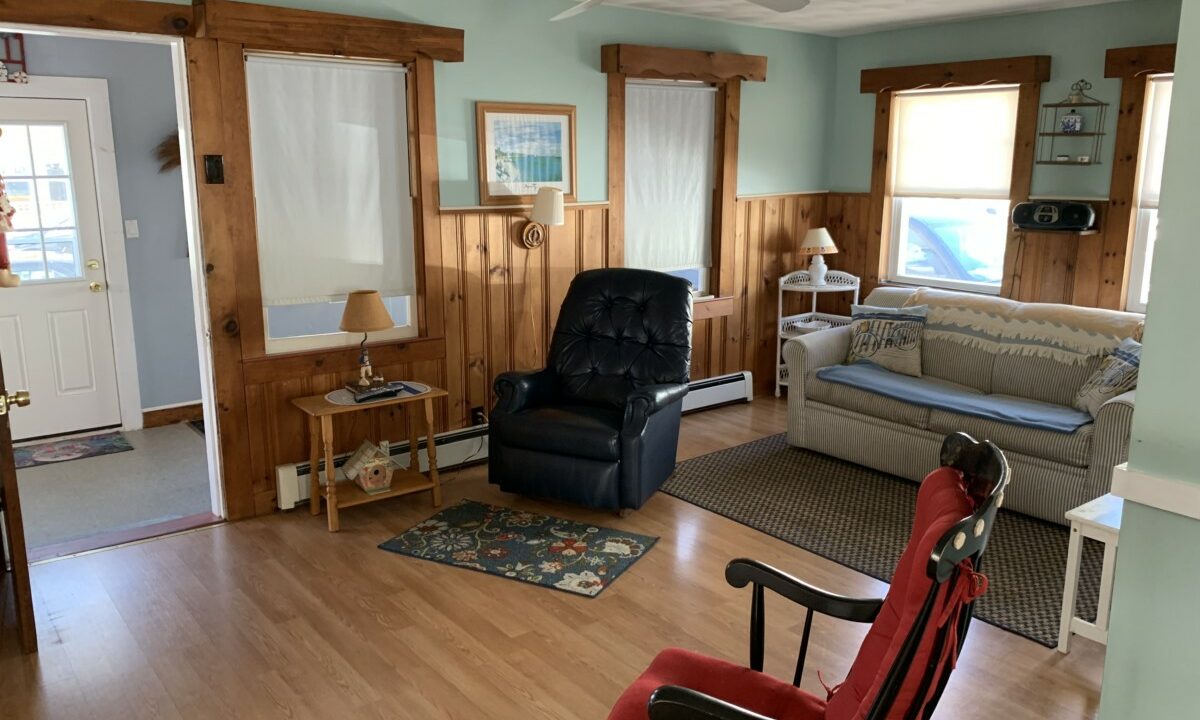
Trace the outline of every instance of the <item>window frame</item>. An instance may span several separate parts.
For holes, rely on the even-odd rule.
[[[1004,280],[1003,274],[998,284],[907,275],[902,273],[900,262],[905,230],[901,225],[904,201],[909,199],[928,200],[974,200],[998,202],[1002,200],[1007,203],[1009,213],[1011,209],[1012,179],[1010,175],[1005,197],[1000,196],[925,192],[900,193],[895,190],[896,162],[889,162],[886,203],[890,216],[887,220],[889,229],[887,248],[886,271],[883,276],[885,282],[921,287],[928,287],[992,295],[1002,295]],[[896,95],[913,94],[968,94],[991,91],[1008,90],[1018,93],[1018,104],[1020,85],[993,83],[938,89],[918,88],[893,93],[892,102],[894,107]],[[892,159],[900,157],[897,128],[901,114],[893,112],[888,134],[888,157]],[[1020,117],[1019,105],[1014,107],[1013,130],[1013,160],[1015,163],[1017,148],[1017,127]],[[1007,247],[1007,234],[999,240]]]

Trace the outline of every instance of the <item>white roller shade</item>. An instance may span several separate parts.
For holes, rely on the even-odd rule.
[[[703,86],[631,84],[626,92],[626,151],[625,240],[626,266],[664,271],[710,266],[715,110],[715,94],[712,88]]]
[[[1172,94],[1173,82],[1171,77],[1153,78],[1149,83],[1146,115],[1143,128],[1142,151],[1143,155],[1140,182],[1139,206],[1145,208],[1157,208],[1159,203],[1163,165],[1165,157],[1169,112]]]
[[[352,289],[377,289],[385,296],[415,295],[414,231],[409,175],[405,73],[402,66],[250,55],[246,65],[260,272],[264,306],[343,300]]]
[[[1007,198],[1010,190],[1018,97],[1018,87],[1007,86],[998,88],[900,92],[892,100],[893,123],[891,140],[893,169],[892,190],[893,195],[948,197]]]

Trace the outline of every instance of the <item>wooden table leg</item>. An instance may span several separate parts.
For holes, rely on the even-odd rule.
[[[442,496],[436,458],[436,447],[434,431],[434,415],[432,398],[425,398],[424,403],[425,426],[427,446],[428,468],[429,478],[433,484],[432,495],[434,507],[440,507],[442,503]]]
[[[320,422],[316,416],[309,416],[309,431],[310,487],[310,511],[313,516],[319,515],[321,504],[321,489],[319,481],[320,465],[320,460],[322,449]]]
[[[332,416],[326,415],[321,417],[321,438],[324,451],[326,474],[325,493],[329,532],[338,532],[339,526],[336,481],[336,470],[334,465]]]
[[[407,412],[407,423],[409,432],[410,450],[410,462],[409,469],[414,472],[420,472],[419,459],[419,426],[421,422],[421,410],[418,403],[408,403]]]

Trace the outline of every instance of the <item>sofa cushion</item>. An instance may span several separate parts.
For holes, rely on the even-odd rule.
[[[939,433],[965,432],[976,438],[990,440],[1002,449],[1082,468],[1088,467],[1090,463],[1095,424],[1091,423],[1085,424],[1073,432],[1066,433],[1026,427],[944,410],[935,410],[930,413],[929,430]]]
[[[811,371],[805,379],[804,390],[806,399],[843,409],[904,424],[914,428],[927,429],[930,409],[901,400],[883,396],[871,391],[848,385],[824,380],[818,377],[819,369]]]
[[[567,405],[536,408],[515,413],[494,426],[498,439],[507,445],[549,453],[594,459],[616,461],[620,459],[620,435],[623,418],[623,411],[601,406]]]
[[[1072,432],[1093,420],[1089,414],[1073,408],[1006,395],[988,395],[966,391],[959,386],[893,373],[869,363],[826,367],[816,371],[820,379],[871,391],[880,395],[935,409],[941,409],[1026,426],[1061,432]]]
[[[998,355],[995,360],[991,384],[991,392],[1031,399],[1063,406],[1072,406],[1076,393],[1100,365],[1102,356],[1091,356],[1081,363],[1062,362],[1049,358],[1008,355]]]
[[[963,345],[943,338],[925,337],[922,346],[922,375],[948,381],[972,388],[984,393],[991,392],[993,371],[996,355],[985,349]]]
[[[1135,388],[1138,378],[1142,346],[1140,342],[1128,337],[1109,355],[1104,358],[1099,367],[1085,382],[1078,391],[1072,403],[1075,408],[1088,411],[1093,417],[1097,416],[1100,408],[1106,401]]]
[[[922,374],[921,355],[921,343],[927,308],[916,306],[902,309],[853,305],[850,344],[846,362],[851,363],[867,360],[894,372],[917,377]]]

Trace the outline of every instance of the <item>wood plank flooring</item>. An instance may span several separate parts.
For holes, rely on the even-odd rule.
[[[302,509],[35,566],[32,574],[42,653],[32,657],[19,656],[8,602],[0,644],[0,716],[8,720],[31,718],[224,718],[603,719],[612,702],[660,649],[673,644],[745,663],[749,594],[726,586],[722,568],[732,557],[749,556],[771,562],[830,589],[853,594],[882,593],[884,584],[661,493],[628,518],[506,495],[488,485],[484,466],[446,473],[446,502],[468,497],[661,536],[661,542],[599,598],[589,599],[379,551],[375,545],[433,513],[428,496],[411,496],[348,510],[336,535]],[[1072,719],[1096,715],[1104,648],[1079,639],[1068,657],[982,623],[976,623],[937,716],[941,718]],[[786,403],[769,398],[685,417],[680,457],[696,456],[784,430]],[[815,670],[834,680],[844,676],[866,628],[819,618],[814,629],[804,688],[821,693]],[[768,671],[789,679],[803,615],[782,601],[768,602]]]

